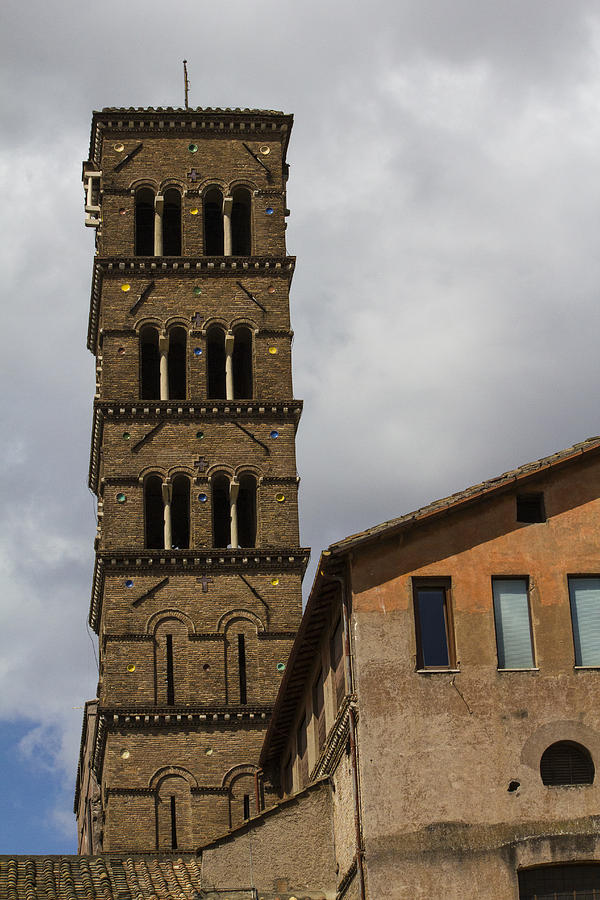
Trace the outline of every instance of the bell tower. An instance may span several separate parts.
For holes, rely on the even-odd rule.
[[[86,704],[75,802],[80,852],[193,849],[256,813],[265,800],[258,758],[273,704],[301,614],[301,583],[309,552],[299,546],[295,436],[302,406],[292,393],[289,294],[295,260],[285,250],[287,151],[293,117],[274,111],[215,109],[106,109],[93,114],[89,160],[83,166],[86,224],[96,229],[88,340],[97,371],[89,483],[98,500],[96,556],[89,621],[99,637],[100,674],[97,699]]]

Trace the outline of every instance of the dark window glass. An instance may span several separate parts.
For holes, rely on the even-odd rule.
[[[229,491],[229,481],[227,477],[223,475],[216,475],[212,482],[212,503],[213,525],[213,541],[215,547],[228,547],[231,540],[231,521]]]
[[[543,783],[549,786],[586,784],[593,784],[595,771],[592,759],[586,748],[574,742],[562,741],[552,745],[545,750],[541,758],[540,767],[540,772]]]
[[[544,505],[543,494],[539,493],[535,494],[528,494],[518,495],[516,499],[516,517],[518,522],[529,523],[533,523],[544,522],[546,519]]]
[[[135,198],[135,255],[150,256],[154,254],[154,220],[155,216],[154,205],[154,194],[151,189],[143,188],[137,191]]]
[[[226,380],[225,357],[225,335],[223,330],[217,327],[213,327],[208,330],[207,337],[207,382],[208,398],[213,399],[226,399]]]
[[[162,480],[157,476],[151,476],[146,479],[144,486],[145,544],[147,549],[164,549],[164,510],[162,494]]]
[[[525,870],[518,873],[519,883],[519,900],[562,900],[567,897],[571,900],[600,900],[600,864],[593,863],[549,866]]]
[[[184,328],[177,327],[171,329],[169,333],[168,368],[169,399],[177,399],[182,400],[186,399],[186,354],[187,334]]]
[[[190,544],[190,481],[185,475],[178,475],[173,479],[171,503],[172,548],[177,549],[188,549]]]
[[[419,668],[446,668],[451,666],[451,658],[449,640],[448,615],[448,587],[440,585],[416,585],[415,590],[415,608],[417,639],[417,663]]]
[[[212,188],[205,194],[203,205],[204,235],[205,255],[222,256],[224,251],[223,208],[223,198],[221,192],[217,189]]]
[[[256,546],[256,480],[252,475],[244,474],[239,479],[239,488],[237,500],[238,534],[238,543],[240,547],[246,547],[251,548]]]
[[[181,256],[181,194],[175,189],[168,189],[164,195],[164,201],[162,221],[163,233],[163,255],[168,256]]]
[[[233,197],[231,216],[232,246],[232,255],[239,256],[247,256],[251,254],[251,207],[250,192],[244,188],[239,188],[233,191],[232,199]]]
[[[250,817],[250,796],[246,793],[243,798],[243,806],[244,812],[243,814],[244,820],[248,820]]]
[[[146,400],[160,400],[160,366],[158,330],[149,326],[141,329],[140,336],[140,398]]]

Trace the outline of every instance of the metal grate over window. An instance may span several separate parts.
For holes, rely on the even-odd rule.
[[[567,897],[571,900],[600,900],[600,864],[570,864],[572,865],[551,866],[519,871],[519,900],[562,900]]]
[[[540,772],[543,783],[548,786],[589,784],[593,784],[595,771],[592,759],[586,748],[573,742],[564,741],[553,744],[545,750],[541,758],[540,767]]]

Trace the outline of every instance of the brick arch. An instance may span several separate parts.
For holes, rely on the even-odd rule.
[[[181,180],[175,177],[168,177],[161,182],[158,189],[160,193],[164,193],[166,190],[174,188],[180,190],[183,198],[187,190],[187,185]]]
[[[139,319],[134,323],[134,330],[139,334],[142,328],[147,327],[154,327],[160,332],[163,327],[163,322],[156,317],[147,316]]]
[[[149,780],[148,785],[151,790],[158,790],[162,781],[169,777],[180,777],[187,781],[190,787],[198,788],[198,783],[195,777],[188,770],[183,767],[177,766],[164,766],[155,771]]]
[[[138,476],[138,481],[143,484],[148,477],[155,475],[160,478],[165,479],[166,475],[166,471],[164,467],[160,467],[155,465],[144,467],[140,472]],[[142,401],[142,403],[148,402],[150,401]]]
[[[213,326],[217,326],[222,328],[226,333],[229,328],[227,321],[221,317],[211,316],[204,321],[202,328],[202,334],[206,334],[209,328]]]
[[[551,744],[563,741],[570,741],[582,745],[589,752],[596,767],[600,765],[600,732],[575,720],[565,719],[547,723],[536,730],[528,739],[523,746],[521,753],[521,763],[538,772],[542,754]]]
[[[225,773],[222,779],[221,787],[229,789],[235,780],[240,777],[247,776],[254,777],[259,770],[259,766],[248,764],[235,765]]]
[[[225,197],[228,187],[226,182],[213,176],[210,176],[203,180],[200,187],[198,189],[201,200],[203,200],[205,195],[209,190],[214,189],[220,190]]]
[[[197,474],[195,470],[191,467],[180,464],[176,464],[168,469],[166,475],[166,482],[171,481],[175,476],[180,475],[184,475],[188,476],[192,481]]]
[[[249,621],[255,625],[257,632],[265,632],[265,627],[261,619],[254,613],[249,610],[242,608],[237,608],[228,611],[221,616],[217,624],[217,631],[223,633],[226,631],[228,626],[233,622],[240,619]]]
[[[250,329],[253,333],[255,335],[259,332],[259,327],[254,320],[244,316],[239,316],[231,320],[230,325],[231,330],[234,330],[239,327],[246,327]]]
[[[210,480],[217,474],[222,474],[230,478],[234,477],[234,471],[233,467],[220,463],[216,463],[209,467],[203,475]]]
[[[171,608],[167,608],[153,614],[146,622],[146,633],[150,634],[154,634],[159,626],[165,621],[171,619],[176,619],[187,627],[189,635],[195,633],[195,626],[191,618],[179,610]]]
[[[174,327],[183,327],[189,334],[190,328],[190,324],[189,320],[179,315],[174,315],[167,318],[164,324],[165,329],[167,330]]]
[[[155,192],[156,194],[158,191],[158,183],[156,180],[145,178],[141,178],[135,180],[129,184],[128,188],[133,195],[137,190],[141,189],[146,188]]]
[[[227,189],[230,194],[236,189],[240,188],[244,188],[248,190],[253,198],[254,194],[259,188],[256,182],[249,181],[248,179],[234,179],[229,182]]]
[[[234,469],[234,474],[237,479],[242,475],[247,473],[253,475],[257,481],[257,485],[260,484],[264,476],[262,470],[258,467],[254,465],[246,463],[242,463]]]

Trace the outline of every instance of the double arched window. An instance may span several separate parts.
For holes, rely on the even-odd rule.
[[[221,255],[248,256],[252,254],[251,216],[251,192],[245,187],[236,187],[230,195],[224,196],[219,187],[210,187],[206,192],[203,199],[204,251],[206,255],[221,256]]]
[[[246,326],[239,326],[228,332],[221,327],[214,325],[207,330],[207,390],[209,399],[251,399],[253,395],[252,352],[252,330]]]
[[[156,194],[151,188],[143,187],[137,190],[135,196],[135,256],[180,256],[182,251],[181,230],[181,192],[176,188],[167,188],[163,194]]]
[[[164,481],[159,475],[149,475],[144,482],[144,505],[145,547],[149,549],[188,549],[190,545],[190,481],[187,475],[177,474],[169,481]]]
[[[183,327],[177,326],[170,328],[167,333],[160,334],[157,327],[149,325],[143,327],[140,331],[140,398],[146,400],[186,399],[186,366],[187,332]]]
[[[239,479],[231,479],[223,473],[218,473],[212,477],[212,507],[213,547],[251,548],[256,546],[257,524],[257,483],[254,475],[247,473],[240,474]]]

